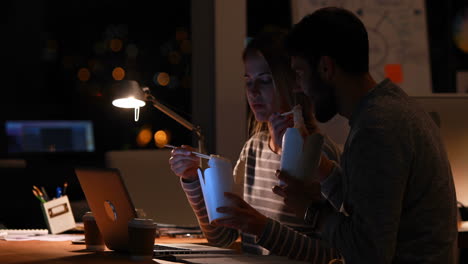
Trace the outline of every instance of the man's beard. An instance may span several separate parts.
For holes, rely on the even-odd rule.
[[[322,81],[318,75],[314,83],[314,86],[317,91],[318,96],[313,98],[315,107],[315,117],[319,122],[324,123],[328,121],[334,117],[337,113],[337,109],[336,98],[333,86],[329,85]]]

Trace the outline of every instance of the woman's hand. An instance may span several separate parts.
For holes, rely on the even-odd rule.
[[[199,158],[190,152],[194,150],[191,146],[183,145],[180,147],[176,148],[171,151],[171,158],[169,159],[169,163],[172,171],[178,176],[186,180],[190,181],[194,181],[198,179],[197,170],[199,166]]]
[[[273,142],[278,149],[282,149],[282,140],[287,128],[295,126],[294,125],[293,116],[291,115],[282,116],[278,113],[273,113],[269,118],[269,123],[271,124],[271,128],[273,133],[272,140],[273,138]]]
[[[258,237],[262,235],[264,229],[267,223],[267,217],[263,215],[251,206],[240,197],[233,193],[229,192],[225,192],[224,195],[233,202],[233,206],[226,206],[217,208],[217,212],[222,213],[228,214],[229,216],[217,219],[213,221],[213,224],[223,226],[240,230],[243,232],[251,234],[258,236]]]

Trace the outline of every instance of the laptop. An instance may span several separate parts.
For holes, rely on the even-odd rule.
[[[128,222],[133,218],[137,217],[135,209],[120,173],[118,169],[112,168],[75,168],[75,172],[90,208],[94,216],[99,229],[101,232],[107,248],[115,251],[128,252]],[[155,243],[154,251],[154,255],[200,254],[216,254],[235,253],[235,250],[199,244],[182,243],[174,244]]]

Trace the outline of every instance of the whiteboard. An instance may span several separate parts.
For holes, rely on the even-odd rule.
[[[388,77],[394,81],[410,95],[427,95],[432,93],[429,52],[426,19],[426,9],[424,0],[291,0],[291,5],[293,24],[297,23],[306,15],[322,7],[331,6],[343,7],[353,12],[362,20],[368,31],[369,43],[369,60],[370,72],[374,79],[378,82]]]

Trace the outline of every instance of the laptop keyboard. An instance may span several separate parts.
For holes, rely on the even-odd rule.
[[[190,251],[190,249],[184,248],[174,247],[170,246],[158,245],[154,245],[154,250],[163,250],[180,251]]]

